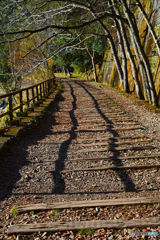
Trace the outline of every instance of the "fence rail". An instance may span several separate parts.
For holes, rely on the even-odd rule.
[[[23,106],[25,105],[28,107],[30,107],[30,103],[33,102],[33,104],[34,104],[39,101],[39,99],[49,93],[53,86],[54,86],[55,80],[54,78],[53,78],[32,86],[30,87],[24,88],[18,91],[13,92],[6,94],[0,95],[0,99],[8,98],[8,101],[9,109],[7,112],[0,114],[0,118],[1,118],[6,115],[9,115],[10,119],[10,121],[13,120],[13,112],[19,109],[20,109],[20,112],[23,112]],[[18,105],[20,106],[14,107],[13,104],[13,98],[15,95],[19,95],[19,101]],[[26,95],[25,100],[24,99],[24,95]],[[37,101],[36,100],[37,98]]]

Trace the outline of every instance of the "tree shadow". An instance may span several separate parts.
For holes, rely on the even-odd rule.
[[[2,201],[8,198],[12,195],[17,195],[12,191],[18,188],[16,184],[20,179],[26,177],[21,174],[21,169],[24,168],[26,169],[30,162],[28,159],[29,153],[28,148],[29,146],[33,146],[33,147],[38,145],[40,140],[45,139],[46,136],[53,135],[52,129],[53,125],[55,125],[59,124],[56,120],[54,115],[53,114],[60,110],[57,103],[61,101],[62,101],[66,100],[60,95],[54,102],[52,102],[47,112],[43,118],[39,119],[37,126],[30,130],[28,129],[24,135],[19,138],[18,137],[15,141],[13,138],[12,144],[10,143],[7,148],[7,150],[4,154],[0,159],[0,201]],[[52,98],[50,95],[48,98]],[[21,195],[23,196],[23,192]],[[28,174],[27,172],[26,175]]]
[[[67,157],[67,152],[70,145],[72,141],[73,140],[77,138],[77,135],[75,131],[77,128],[78,123],[74,112],[77,108],[76,103],[77,99],[74,93],[73,87],[68,83],[69,88],[70,86],[71,92],[71,96],[73,97],[72,106],[72,110],[69,111],[70,119],[72,120],[73,126],[70,131],[67,131],[68,134],[69,132],[69,139],[63,142],[60,147],[59,152],[59,156],[57,160],[55,162],[55,171],[53,172],[54,188],[52,192],[55,194],[57,194],[64,193],[65,189],[65,183],[60,172],[63,170],[64,170],[64,162]]]
[[[57,121],[54,114],[60,111],[60,107],[58,106],[58,102],[62,102],[66,99],[61,95],[57,101],[51,104],[49,111],[44,118],[40,120],[37,126],[33,131],[28,132],[26,136],[17,140],[13,145],[8,148],[8,152],[7,156],[3,157],[0,162],[0,202],[12,195],[12,191],[16,188],[16,184],[21,178],[20,170],[24,167],[29,165],[31,163],[27,158],[29,154],[28,151],[28,146],[36,146],[40,140],[44,139],[46,136],[53,135],[52,127],[61,123]],[[84,194],[88,194],[115,193],[119,193],[124,191],[110,191],[94,192],[96,191],[90,192],[85,191],[71,193],[73,192],[64,193],[66,186],[61,173],[64,169],[65,160],[67,157],[67,152],[73,140],[76,140],[78,132],[92,132],[92,130],[87,129],[81,130],[77,130],[78,122],[76,118],[75,111],[77,108],[77,98],[75,94],[74,87],[69,82],[65,81],[68,86],[67,87],[73,100],[72,103],[72,108],[69,112],[69,116],[71,121],[73,125],[70,131],[55,131],[54,134],[58,134],[69,133],[69,138],[61,143],[58,152],[58,157],[55,162],[55,170],[52,175],[54,181],[54,185],[53,190],[51,187],[51,192],[35,193],[34,192],[30,193],[25,192],[25,195],[41,195],[62,194],[67,195]],[[119,159],[120,153],[117,149],[118,145],[117,142],[117,138],[120,137],[119,133],[114,130],[114,125],[113,121],[108,118],[103,112],[101,108],[100,104],[94,95],[94,88],[90,90],[81,83],[77,81],[74,82],[81,88],[84,89],[94,102],[95,108],[99,114],[102,120],[106,122],[107,126],[105,131],[110,133],[113,136],[109,138],[109,150],[112,154],[111,158],[114,166],[123,166],[123,163],[121,159]],[[153,191],[158,189],[137,189],[136,191],[135,185],[125,169],[117,172],[117,174],[125,187],[125,192],[129,192]],[[14,193],[14,195],[24,195],[21,193]],[[96,132],[104,132],[104,130],[100,130]]]
[[[92,99],[94,101],[95,107],[97,111],[100,115],[103,120],[107,123],[107,126],[106,131],[110,132],[111,133],[113,137],[110,140],[110,144],[109,142],[110,147],[109,147],[108,151],[112,152],[113,164],[116,166],[123,166],[123,165],[122,161],[118,158],[119,154],[120,154],[118,150],[116,148],[119,146],[115,143],[119,140],[116,139],[121,136],[119,134],[118,132],[114,130],[114,125],[113,121],[112,121],[103,113],[99,104],[92,93],[88,91],[85,86],[79,83],[79,84],[89,95]],[[116,172],[123,183],[125,187],[125,191],[128,192],[135,192],[136,190],[135,185],[131,179],[128,174],[125,170],[121,171]]]

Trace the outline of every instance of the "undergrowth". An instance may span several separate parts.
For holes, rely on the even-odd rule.
[[[15,216],[17,214],[17,210],[18,206],[13,206],[10,211],[10,213],[13,215],[11,216]]]
[[[90,236],[90,235],[94,234],[95,230],[96,229],[81,229],[81,231],[80,229],[78,233],[82,235],[86,235]]]
[[[47,214],[49,218],[53,216],[56,217],[57,217],[62,213],[58,210],[53,209],[52,212],[50,212]]]

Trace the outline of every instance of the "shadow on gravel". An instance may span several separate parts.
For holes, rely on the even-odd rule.
[[[98,113],[100,114],[101,118],[105,120],[107,124],[107,126],[106,131],[110,132],[112,135],[113,136],[112,139],[109,144],[110,146],[108,151],[109,151],[113,154],[112,157],[114,158],[113,163],[116,166],[123,166],[123,165],[122,161],[118,158],[119,154],[119,151],[115,148],[119,146],[116,144],[117,140],[116,137],[119,137],[119,133],[114,130],[114,125],[112,121],[107,117],[105,115],[101,110],[101,109],[98,102],[89,90],[86,89],[85,86],[79,83],[80,86],[87,92],[94,102],[96,108]],[[122,171],[117,171],[117,173],[122,182],[123,182],[125,189],[126,192],[135,192],[136,190],[135,185],[132,181],[131,179],[125,170],[120,170]],[[92,89],[91,86],[90,88]]]
[[[76,135],[75,131],[77,128],[78,123],[76,118],[74,112],[77,108],[76,103],[77,99],[74,93],[73,87],[68,83],[69,86],[71,90],[71,95],[73,98],[72,105],[72,109],[73,110],[69,111],[69,114],[73,124],[73,126],[70,131],[67,131],[69,134],[70,135],[68,140],[64,141],[61,145],[59,151],[59,156],[57,160],[55,162],[55,170],[53,173],[54,184],[55,186],[53,190],[53,193],[56,194],[63,194],[65,189],[65,183],[60,172],[60,171],[64,170],[64,162],[67,157],[67,151],[72,141],[73,140],[77,138],[77,133]]]
[[[70,195],[82,195],[86,194],[91,195],[109,194],[114,193],[112,194],[117,193],[124,193],[124,190],[116,190],[118,191],[112,190],[114,191],[91,191],[93,192],[87,191],[70,192],[64,193],[59,193],[57,194]],[[144,189],[138,189],[137,188],[136,193],[140,193],[145,191],[146,192],[150,193],[150,191],[153,198],[153,191],[159,191],[159,188],[154,188],[146,189],[142,188]],[[25,195],[27,196],[28,195],[32,195],[30,194],[37,196],[47,195],[51,195],[52,194],[47,192],[39,193],[35,192],[31,193],[27,193],[26,191]],[[13,194],[17,196],[21,195],[23,194],[14,193],[16,194]]]
[[[8,148],[8,152],[6,156],[0,161],[0,201],[4,200],[12,195],[23,197],[26,195],[33,195],[37,196],[42,194],[49,195],[53,193],[58,194],[80,194],[80,192],[76,193],[64,193],[65,188],[65,184],[63,179],[60,173],[64,168],[64,162],[67,156],[67,151],[72,140],[76,139],[77,135],[77,131],[76,131],[78,123],[74,112],[77,108],[76,104],[77,100],[75,95],[74,90],[72,85],[68,83],[70,89],[70,93],[73,99],[72,104],[72,109],[69,113],[73,126],[69,132],[69,138],[61,144],[58,155],[58,158],[55,163],[55,170],[52,174],[54,180],[55,188],[51,188],[48,193],[47,190],[40,193],[36,189],[34,191],[28,187],[28,183],[34,178],[34,167],[31,163],[28,157],[31,156],[31,161],[35,162],[35,157],[31,155],[32,149],[29,153],[28,147],[32,147],[33,150],[39,147],[39,141],[44,139],[49,136],[57,133],[53,131],[52,126],[60,123],[57,122],[53,113],[59,112],[60,109],[57,102],[52,103],[48,112],[45,117],[41,119],[36,127],[32,130],[27,133],[24,137],[17,140],[13,145]],[[117,146],[115,137],[119,137],[119,135],[113,128],[113,122],[107,118],[103,112],[102,112],[98,102],[95,98],[92,93],[88,90],[81,84],[77,82],[89,95],[93,99],[96,108],[101,117],[106,121],[107,125],[107,130],[111,133],[113,137],[110,143],[110,147],[109,151],[111,151],[115,160],[113,162],[115,166],[121,166],[123,165],[120,159],[118,159],[119,153],[116,149]],[[136,191],[134,183],[132,181],[129,177],[126,171],[118,171],[117,173],[119,176],[125,187],[126,192]],[[61,102],[65,100],[61,95],[58,100]],[[16,184],[20,179],[25,180],[20,183]],[[98,194],[100,193],[94,192],[87,194]],[[46,156],[38,156],[37,154],[37,158],[41,157],[41,158]],[[23,167],[23,171],[20,175],[20,171]],[[35,182],[37,186],[40,183]],[[38,150],[34,151],[38,154]],[[83,195],[86,192],[82,192]]]
[[[39,141],[44,139],[48,136],[54,135],[52,129],[53,125],[60,124],[57,122],[53,113],[59,112],[58,101],[64,101],[65,99],[60,95],[56,101],[52,102],[48,111],[42,119],[39,119],[38,125],[32,130],[28,130],[24,136],[19,138],[8,147],[6,156],[0,158],[0,202],[8,198],[12,195],[20,195],[23,197],[28,194],[37,195],[36,193],[30,193],[30,189],[27,185],[34,176],[33,168],[31,163],[28,157],[31,156],[31,161],[32,159],[34,163],[35,158],[28,150],[28,147],[31,147],[35,149],[39,146]],[[21,179],[22,180],[17,187],[16,183]],[[41,157],[37,153],[37,158]],[[23,168],[23,173],[20,173],[22,168]],[[22,186],[22,188],[19,192],[19,190]]]

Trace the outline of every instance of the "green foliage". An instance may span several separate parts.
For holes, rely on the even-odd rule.
[[[57,81],[58,88],[61,90],[63,87],[62,83],[58,82]]]
[[[8,59],[9,51],[8,44],[4,44],[1,46],[0,53],[0,87],[7,92],[9,91],[9,87],[11,82],[10,79],[9,72],[10,74],[10,67],[8,65],[8,61],[7,63]]]
[[[6,125],[7,125],[10,120],[9,115],[6,115],[0,119],[0,127],[2,127]],[[5,110],[5,112],[9,111],[9,105],[8,105]]]
[[[14,217],[17,213],[17,210],[18,206],[13,206],[10,211],[10,212]]]
[[[93,234],[94,234],[95,230],[96,229],[83,229],[78,232],[78,233],[82,235],[86,235],[89,236]]]
[[[30,215],[33,216],[35,214],[34,211],[29,212]]]
[[[56,209],[52,210],[53,211],[48,213],[48,217],[50,218],[54,216],[55,217],[57,217],[62,213],[58,210],[54,210]]]
[[[127,210],[128,206],[126,205],[124,205],[124,209]]]

